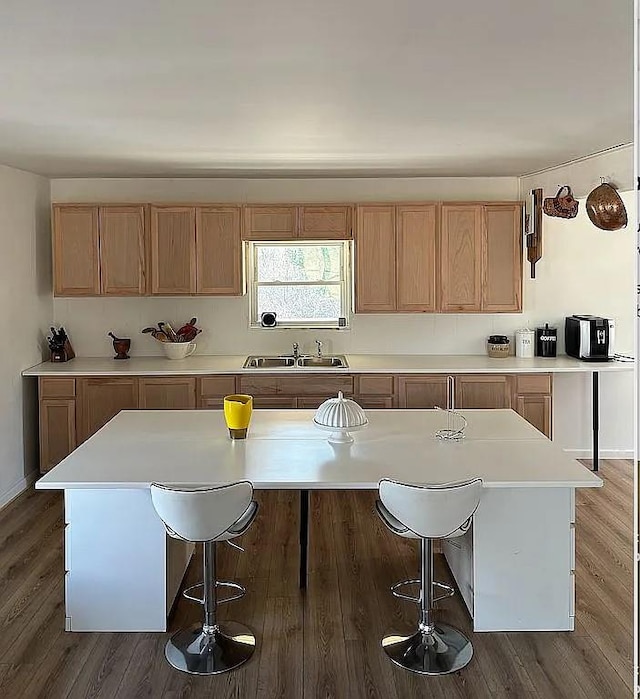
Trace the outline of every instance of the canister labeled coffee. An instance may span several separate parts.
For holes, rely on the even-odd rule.
[[[535,334],[536,340],[536,356],[543,357],[557,357],[557,328],[550,328],[547,322],[543,328],[536,328]]]

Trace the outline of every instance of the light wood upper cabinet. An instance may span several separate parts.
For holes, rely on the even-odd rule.
[[[139,379],[139,409],[196,409],[196,377],[144,377]]]
[[[198,207],[196,211],[196,255],[197,261],[196,288],[198,294],[215,295],[243,295],[241,222],[241,211],[239,207],[228,207]]]
[[[522,282],[522,210],[519,204],[485,205],[484,210],[483,273],[484,271],[483,286],[482,310],[486,312],[504,312],[521,310]]]
[[[443,375],[413,375],[409,376],[399,376],[398,381],[398,408],[413,408],[430,409],[436,406],[444,409],[448,407],[448,377]]]
[[[356,257],[355,302],[356,312],[386,312],[396,310],[396,263],[395,206],[362,205],[357,207],[356,214],[355,253]]]
[[[146,291],[146,259],[145,206],[100,206],[99,212],[100,267],[101,271],[101,294],[106,295],[122,296],[133,295],[144,295]]]
[[[493,409],[510,408],[512,403],[511,399],[512,393],[512,377],[507,375],[482,374],[484,375],[455,375],[455,409]]]
[[[151,267],[151,293],[158,295],[183,295],[196,293],[196,248],[195,207],[152,207],[150,219]]]
[[[347,239],[352,237],[351,222],[351,206],[301,206],[299,212],[299,237],[311,239]]]
[[[297,206],[255,206],[245,206],[244,226],[243,237],[249,240],[277,240],[295,238],[297,229]]]
[[[425,312],[433,312],[437,311],[436,288],[436,255],[437,205],[398,206],[396,212],[396,223],[397,231],[396,246],[397,304],[396,309],[400,312],[420,311]]]
[[[94,296],[100,294],[100,278],[98,212],[97,206],[85,206],[53,205],[53,260],[54,296]]]
[[[121,410],[138,408],[138,378],[84,378],[78,379],[78,442],[84,441],[104,425]]]
[[[480,311],[482,306],[483,216],[483,209],[481,205],[466,205],[444,204],[441,210],[440,279],[441,296],[439,309],[443,312],[465,312]]]

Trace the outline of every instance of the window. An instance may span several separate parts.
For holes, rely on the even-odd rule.
[[[261,326],[261,313],[275,312],[278,327],[301,327],[328,328],[347,327],[350,296],[350,266],[349,261],[350,245],[348,241],[308,242],[249,242],[249,267],[250,323],[253,328]]]

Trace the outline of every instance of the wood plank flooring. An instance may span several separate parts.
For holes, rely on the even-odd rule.
[[[633,472],[629,461],[603,461],[600,469],[606,487],[577,493],[577,612],[575,633],[545,633],[471,634],[471,622],[459,596],[444,602],[439,614],[472,636],[475,653],[471,664],[459,674],[441,678],[420,677],[395,668],[381,651],[378,639],[390,628],[404,629],[415,623],[415,606],[392,598],[387,588],[398,579],[415,575],[418,563],[417,544],[390,535],[372,513],[373,492],[326,492],[311,494],[310,582],[306,594],[297,589],[297,493],[257,492],[262,507],[258,519],[244,539],[245,554],[220,546],[220,576],[244,582],[250,592],[243,600],[223,607],[221,615],[247,623],[258,635],[258,648],[252,660],[236,672],[210,678],[190,677],[169,668],[163,656],[166,634],[64,633],[62,497],[57,493],[28,491],[0,512],[0,698],[55,698],[183,699],[196,697],[237,698],[405,699],[423,697],[438,699],[511,697],[518,698],[615,699],[632,696],[633,602]],[[181,598],[171,621],[172,631],[197,619],[201,609]],[[200,579],[200,557],[193,560],[187,574],[188,585]],[[437,572],[440,579],[451,579],[443,559],[438,555]]]

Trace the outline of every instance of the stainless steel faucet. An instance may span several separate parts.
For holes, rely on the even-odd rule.
[[[317,356],[318,358],[322,358],[322,352],[323,342],[319,340],[315,340],[315,342],[317,346]]]
[[[292,351],[294,359],[298,360],[299,356],[299,346],[298,342],[294,342],[292,345]]]

